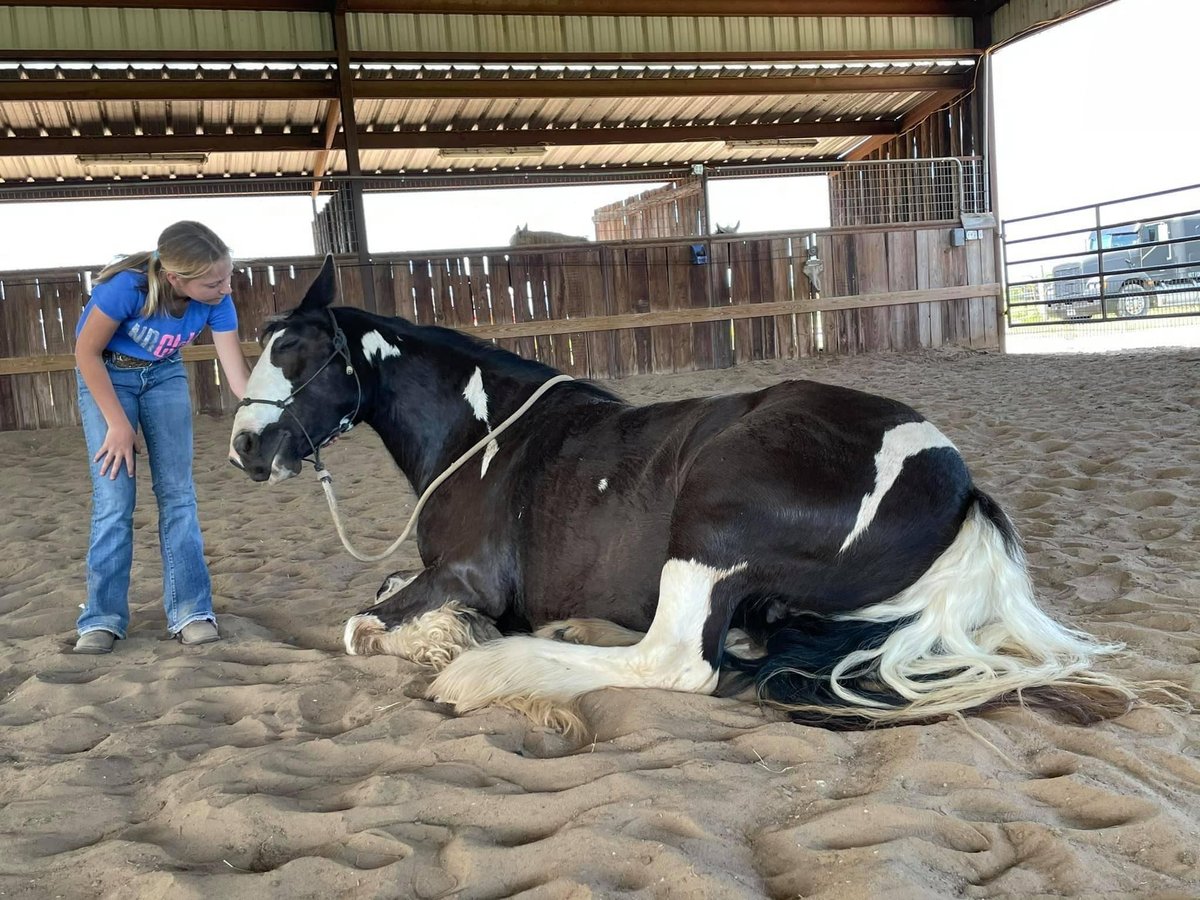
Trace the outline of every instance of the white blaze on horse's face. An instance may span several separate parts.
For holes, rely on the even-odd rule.
[[[245,396],[257,399],[282,401],[291,395],[293,387],[280,368],[272,362],[272,348],[284,333],[286,329],[279,329],[270,336],[258,361],[252,371],[246,386]],[[283,412],[281,407],[265,403],[254,403],[239,408],[235,416],[231,434],[229,458],[236,463],[240,458],[233,446],[233,438],[244,432],[260,435],[267,426],[278,421]],[[289,470],[276,471],[279,467],[272,465],[271,483],[294,474]]]
[[[293,386],[282,370],[272,362],[272,350],[277,341],[285,334],[285,329],[280,329],[271,334],[258,361],[252,371],[246,386],[246,396],[264,400],[283,401],[292,394]],[[269,425],[279,420],[283,412],[280,407],[269,404],[254,403],[240,408],[236,414],[233,427],[233,434],[245,431],[259,434]]]
[[[471,408],[475,418],[483,423],[490,433],[491,427],[488,418],[488,397],[483,386],[482,373],[478,367],[474,370],[463,395]],[[485,476],[491,460],[498,451],[498,443],[494,440],[489,442],[484,451],[481,468],[481,478]]]
[[[381,362],[385,359],[393,357],[399,357],[401,354],[399,349],[385,338],[377,331],[373,330],[365,334],[362,339],[362,347],[365,358],[370,362]]]

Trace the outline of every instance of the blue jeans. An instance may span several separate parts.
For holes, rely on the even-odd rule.
[[[205,561],[192,472],[193,432],[188,380],[179,355],[140,369],[120,369],[106,362],[107,371],[128,421],[142,432],[159,512],[159,535],[164,581],[163,601],[169,631],[174,635],[194,620],[214,620],[209,572]],[[137,478],[130,478],[123,464],[115,480],[99,473],[100,463],[93,460],[107,434],[108,424],[77,370],[79,408],[88,449],[93,488],[91,534],[87,562],[87,603],[76,624],[80,635],[103,629],[124,639],[129,621],[128,593],[133,552],[133,521]],[[146,460],[139,458],[137,469],[141,470]]]

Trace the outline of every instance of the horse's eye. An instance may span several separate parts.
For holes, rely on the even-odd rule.
[[[299,342],[298,338],[287,336],[282,336],[273,344],[272,348],[273,352],[285,352],[289,350],[294,349],[299,346]]]

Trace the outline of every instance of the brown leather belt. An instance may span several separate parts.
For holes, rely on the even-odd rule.
[[[107,362],[118,368],[125,369],[138,369],[147,367],[160,360],[149,360],[136,357],[105,349],[102,353],[103,359]]]

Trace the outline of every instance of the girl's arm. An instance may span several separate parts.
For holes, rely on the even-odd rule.
[[[100,474],[115,479],[123,462],[130,477],[135,473],[135,454],[140,451],[135,428],[129,421],[117,397],[101,354],[119,326],[118,322],[97,308],[92,308],[76,341],[75,355],[78,368],[88,389],[107,422],[108,430],[104,441],[92,461],[101,462]]]
[[[240,400],[244,397],[250,370],[236,331],[214,332],[212,335],[218,358],[232,393]]]

